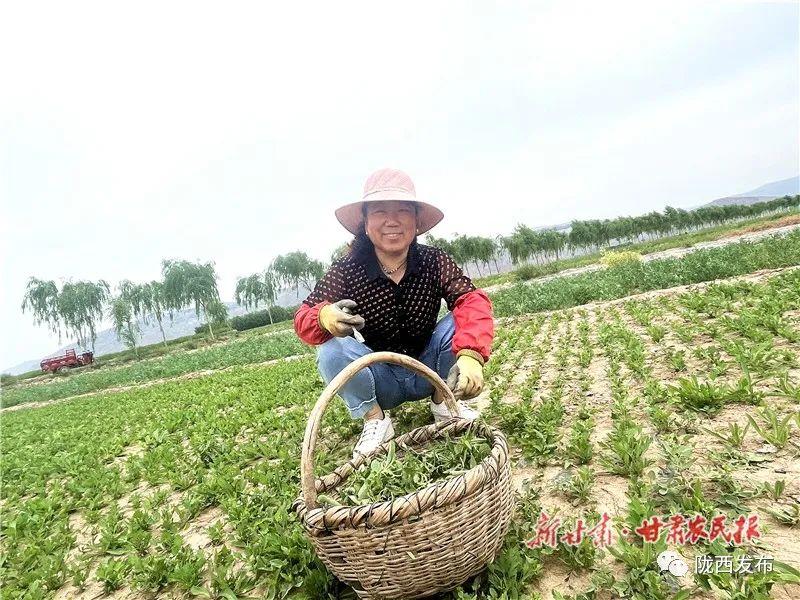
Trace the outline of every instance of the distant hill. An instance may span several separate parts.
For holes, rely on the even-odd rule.
[[[765,184],[753,190],[736,195],[717,199],[702,206],[749,205],[788,195],[793,195],[800,194],[800,176],[796,176],[791,178]]]
[[[171,323],[167,315],[164,319],[163,325],[167,341],[193,334],[197,326],[204,322],[196,317],[194,308],[180,311],[174,314],[174,318]],[[127,347],[119,341],[112,327],[99,332],[95,344],[95,357],[122,351]],[[73,341],[50,354],[27,360],[11,367],[3,369],[2,373],[16,375],[40,368],[40,363],[42,359],[62,354],[66,349],[78,347],[77,342]],[[146,345],[162,342],[162,337],[156,322],[146,325],[140,322],[141,335],[139,341],[140,345]],[[299,291],[299,298],[294,290],[285,290],[279,295],[277,304],[281,306],[293,306],[299,304],[307,295],[309,291],[301,285]],[[225,302],[229,316],[236,316],[257,310],[252,308],[248,310],[234,302]]]
[[[763,197],[765,196],[780,197],[787,195],[793,195],[800,194],[800,175],[790,178],[766,184],[754,189],[739,195],[742,197],[752,196]]]
[[[749,205],[767,201],[774,199],[777,196],[729,196],[731,197],[720,198],[702,206],[717,206],[740,205]]]

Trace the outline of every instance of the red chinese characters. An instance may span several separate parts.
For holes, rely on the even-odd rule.
[[[645,519],[633,530],[646,543],[656,543],[665,532],[665,542],[672,545],[695,544],[702,540],[712,542],[718,539],[738,546],[761,536],[759,529],[759,516],[755,514],[737,516],[727,528],[728,516],[723,514],[715,515],[710,522],[703,515],[697,514],[690,517],[678,513],[667,517],[653,516]],[[584,519],[578,518],[574,528],[559,537],[558,533],[562,523],[561,519],[550,516],[542,512],[537,523],[536,536],[526,542],[527,547],[536,548],[547,546],[554,548],[560,543],[571,546],[578,546],[587,538],[591,538],[596,547],[605,547],[612,544],[613,530],[609,514],[604,512],[598,522],[590,528]]]
[[[551,518],[546,513],[542,512],[537,523],[537,530],[535,538],[526,542],[526,545],[530,548],[538,548],[544,545],[556,548],[558,540],[558,530],[562,521],[557,518]]]

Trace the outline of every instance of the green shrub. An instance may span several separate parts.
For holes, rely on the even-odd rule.
[[[265,326],[270,324],[270,316],[266,309],[239,316],[233,317],[229,320],[230,326],[238,331],[242,331],[259,327]],[[297,306],[289,307],[274,306],[270,308],[273,323],[283,322],[293,319]]]
[[[222,332],[231,330],[231,326],[226,323],[214,323],[213,328],[215,334]],[[195,334],[202,334],[209,333],[209,327],[207,323],[199,326],[195,328]]]

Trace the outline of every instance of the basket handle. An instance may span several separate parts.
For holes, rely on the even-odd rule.
[[[317,496],[313,472],[313,462],[315,449],[322,416],[332,398],[355,374],[368,365],[378,362],[394,363],[405,367],[425,377],[434,387],[438,391],[444,395],[444,401],[452,413],[459,414],[453,393],[438,374],[419,361],[403,354],[383,351],[370,353],[355,360],[346,367],[335,377],[331,381],[323,391],[312,410],[305,431],[301,459],[301,481],[304,500],[308,511],[317,507]]]

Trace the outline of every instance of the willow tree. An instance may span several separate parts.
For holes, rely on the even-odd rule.
[[[268,267],[263,273],[251,275],[248,277],[238,279],[235,294],[236,302],[248,309],[252,308],[257,308],[260,303],[265,303],[271,325],[274,321],[271,312],[271,307],[275,305],[279,289],[279,281],[277,276],[272,267]]]
[[[137,359],[139,355],[137,342],[140,332],[138,324],[130,297],[126,296],[125,292],[121,292],[120,295],[112,299],[109,311],[109,315],[113,321],[115,330],[118,340],[122,341],[128,348],[133,348]]]
[[[119,285],[120,295],[127,300],[134,317],[148,326],[153,318],[158,324],[162,337],[163,344],[167,346],[166,338],[163,326],[163,320],[164,312],[167,308],[162,283],[157,281],[152,281],[148,283],[136,284],[124,279]]]
[[[161,333],[164,346],[168,346],[163,326],[163,320],[164,312],[169,310],[163,282],[153,280],[145,285],[147,289],[147,308],[148,312],[145,319],[148,319],[150,315],[155,319],[159,327]],[[169,311],[170,319],[174,315]]]
[[[63,320],[66,329],[72,332],[77,339],[79,345],[85,347],[90,341],[93,352],[95,346],[97,325],[102,319],[104,315],[104,307],[109,298],[110,288],[108,283],[103,280],[96,282],[82,281],[64,283],[58,297],[58,310]]]
[[[351,242],[345,242],[337,247],[331,254],[330,258],[332,263],[341,258],[345,256],[350,252],[351,246]]]
[[[285,255],[281,255],[276,258],[273,263],[273,270],[283,283],[291,285],[295,288],[297,296],[299,297],[299,286],[301,282],[307,289],[312,289],[316,283],[324,274],[325,267],[322,262],[311,259],[305,252],[299,251],[295,251]]]
[[[94,351],[97,325],[103,319],[103,309],[108,299],[110,287],[103,279],[97,282],[82,281],[65,283],[59,291],[54,281],[45,281],[30,277],[22,305],[22,310],[31,309],[34,315],[35,323],[46,323],[52,332],[58,334],[60,344],[62,337],[62,328],[68,334],[74,335],[79,345],[86,347],[89,343]]]
[[[61,338],[62,319],[58,309],[58,288],[52,280],[42,280],[30,276],[21,307],[23,312],[32,311],[35,325],[46,324],[52,333],[58,334],[60,344]]]
[[[454,254],[453,247],[452,243],[444,238],[438,238],[428,233],[426,236],[425,244],[439,249],[451,256],[455,255]]]
[[[496,247],[495,242],[492,238],[478,236],[474,238],[474,244],[475,260],[483,263],[489,273],[491,272],[490,267],[490,262],[496,253]]]
[[[217,287],[217,277],[213,262],[202,264],[184,261],[163,260],[162,267],[164,296],[168,308],[178,310],[193,304],[198,318],[202,311],[208,325],[211,338],[215,340],[211,321],[218,322],[225,319],[226,310],[220,299]]]
[[[126,301],[134,318],[143,319],[149,309],[149,291],[145,285],[140,284],[136,284],[128,280],[122,280],[118,286],[120,297]]]

